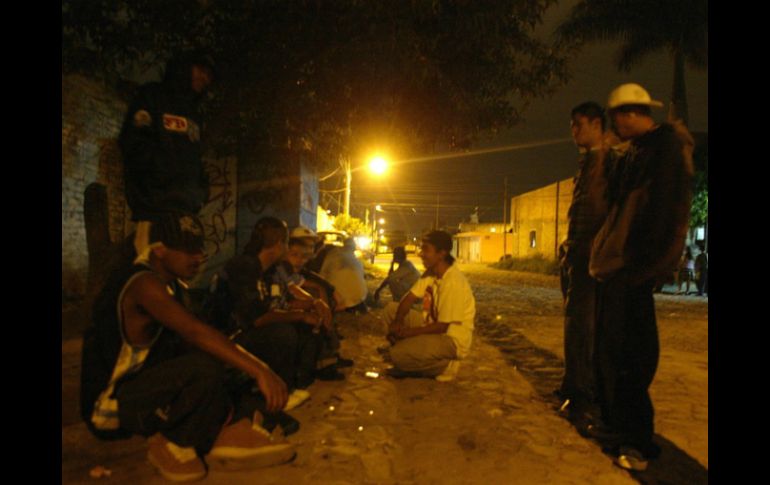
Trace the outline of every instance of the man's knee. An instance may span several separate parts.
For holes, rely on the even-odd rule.
[[[399,302],[390,302],[386,304],[383,313],[386,322],[389,326],[394,321],[399,306]]]

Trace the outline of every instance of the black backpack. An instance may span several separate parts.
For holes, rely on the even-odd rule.
[[[204,297],[202,311],[204,321],[228,336],[233,334],[237,329],[237,324],[233,315],[234,307],[233,299],[226,272],[223,270],[212,276],[208,291]]]

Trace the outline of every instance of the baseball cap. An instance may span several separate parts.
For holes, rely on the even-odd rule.
[[[428,233],[422,237],[423,242],[431,243],[437,250],[446,250],[447,252],[451,252],[453,244],[452,237],[447,233],[443,231],[436,230]]]
[[[663,107],[663,102],[651,99],[650,95],[643,87],[638,84],[632,83],[627,83],[617,87],[609,94],[607,108],[612,109],[625,105],[641,105],[653,107]]]
[[[304,226],[298,226],[292,230],[290,234],[290,238],[294,239],[295,238],[312,238],[314,239],[318,237],[312,230]]]
[[[200,220],[196,215],[192,214],[176,212],[164,213],[156,219],[152,221],[150,228],[150,236],[149,240],[150,244],[157,243],[161,243],[165,246],[171,249],[193,252],[204,250],[204,233],[202,224]]]

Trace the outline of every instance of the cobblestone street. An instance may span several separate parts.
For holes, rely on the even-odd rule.
[[[343,337],[341,354],[355,360],[354,368],[345,370],[347,380],[336,382],[317,382],[310,387],[311,400],[291,413],[302,423],[299,431],[288,439],[298,445],[298,457],[290,464],[256,471],[232,473],[211,472],[203,483],[218,484],[446,484],[539,484],[708,483],[708,298],[655,294],[662,356],[651,392],[655,409],[656,441],[664,451],[645,473],[633,475],[613,465],[596,444],[581,437],[553,408],[552,392],[558,385],[563,365],[561,296],[557,277],[491,269],[483,265],[461,265],[476,293],[476,330],[472,350],[454,382],[442,383],[429,379],[367,378],[366,370],[384,371],[385,365],[375,348],[384,343],[384,328],[379,307],[362,317],[340,316],[339,330]],[[166,484],[146,460],[144,440],[138,437],[118,442],[100,442],[90,435],[79,418],[77,403],[80,349],[79,339],[62,341],[62,483]],[[111,470],[111,476],[96,480],[88,474],[97,464]],[[380,280],[369,280],[370,289],[375,289]]]

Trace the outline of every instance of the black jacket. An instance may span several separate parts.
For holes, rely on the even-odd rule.
[[[590,264],[590,274],[601,281],[608,279],[622,269],[632,284],[654,279],[662,282],[675,269],[686,239],[692,195],[693,166],[691,157],[694,144],[691,136],[683,126],[664,124],[632,141],[628,151],[615,165],[609,176],[608,192],[609,214],[593,242]]]
[[[198,213],[208,198],[208,181],[202,165],[200,144],[201,120],[198,108],[199,95],[191,89],[191,59],[179,58],[168,63],[163,83],[148,83],[141,87],[129,106],[119,138],[124,163],[126,196],[134,220],[153,220],[156,214],[172,210],[194,213]]]

